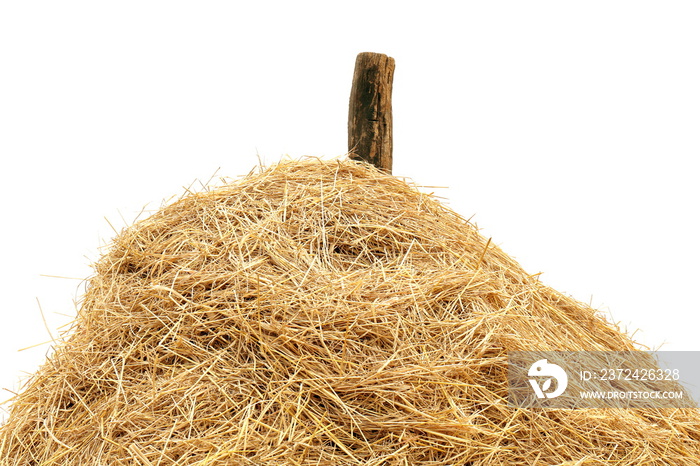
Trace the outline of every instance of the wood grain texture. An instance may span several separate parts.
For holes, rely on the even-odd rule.
[[[374,165],[387,173],[392,172],[392,88],[395,63],[394,59],[384,54],[365,52],[359,54],[356,60],[350,99],[348,125],[348,150],[352,159],[363,160]]]

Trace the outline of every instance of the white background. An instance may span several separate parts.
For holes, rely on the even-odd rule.
[[[560,1],[426,2],[245,2],[138,1],[62,2],[8,1],[0,3],[0,247],[0,326],[0,387],[14,389],[23,372],[32,373],[44,359],[50,344],[19,352],[23,348],[51,340],[36,301],[40,302],[52,335],[73,318],[83,279],[113,233],[131,222],[146,204],[152,209],[196,180],[206,181],[214,174],[235,176],[247,173],[261,160],[272,164],[285,154],[333,157],[345,154],[348,98],[356,53],[378,51],[396,58],[394,89],[394,173],[422,184],[449,187],[437,190],[462,215],[473,218],[484,234],[548,284],[598,308],[647,345],[668,350],[700,350],[696,337],[700,320],[699,287],[700,241],[698,163],[700,148],[700,8],[695,1]]]

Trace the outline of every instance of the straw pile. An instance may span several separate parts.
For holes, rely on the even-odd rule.
[[[0,431],[1,465],[593,465],[697,465],[700,457],[700,419],[695,410],[524,410],[507,407],[506,354],[514,350],[633,350],[633,341],[586,306],[543,285],[499,249],[488,242],[463,218],[403,181],[351,160],[285,162],[224,186],[182,198],[122,232],[97,264],[73,329],[12,402],[10,418]]]

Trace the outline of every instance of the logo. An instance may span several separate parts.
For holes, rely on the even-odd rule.
[[[568,382],[568,377],[565,371],[559,365],[548,363],[547,359],[541,359],[532,364],[528,372],[528,376],[537,378],[528,380],[538,398],[554,398],[560,396],[566,389]],[[556,379],[556,389],[550,392],[548,392],[552,386],[552,379]],[[538,379],[543,381],[540,387]]]

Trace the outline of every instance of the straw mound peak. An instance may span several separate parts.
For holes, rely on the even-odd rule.
[[[458,215],[405,182],[353,161],[284,162],[223,187],[187,196],[123,231],[96,266],[74,328],[13,401],[9,420],[0,430],[1,465],[220,465],[369,465],[696,464],[700,453],[700,420],[690,411],[575,410],[531,411],[507,407],[506,355],[509,350],[630,350],[635,343],[588,307],[541,284]]]

